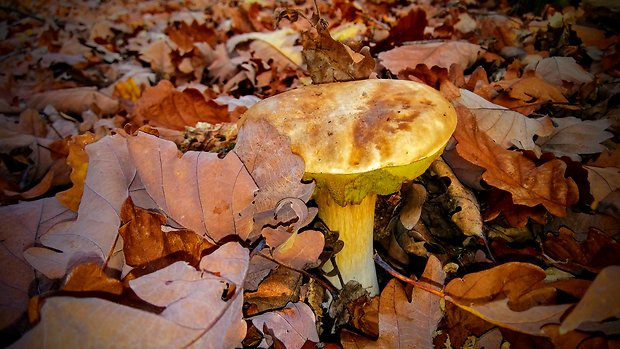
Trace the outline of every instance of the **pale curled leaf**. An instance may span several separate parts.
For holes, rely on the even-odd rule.
[[[238,281],[244,279],[249,260],[248,252],[236,243],[229,243],[216,250],[212,255],[203,257],[201,264],[209,268],[208,273],[203,270],[198,270],[184,262],[177,262],[165,268],[130,281],[130,287],[139,297],[152,304],[165,307],[161,316],[180,325],[194,329],[201,329],[210,327],[213,323],[217,322],[222,314],[231,311],[230,307],[234,304],[234,299],[241,298],[242,289],[240,284],[234,283],[230,278]],[[232,299],[226,300],[221,296],[228,293],[232,295]],[[222,271],[225,276],[216,275]],[[238,314],[240,321],[242,314]]]
[[[600,271],[578,304],[564,320],[561,325],[560,329],[560,333],[565,333],[574,329],[579,328],[581,324],[589,321],[600,322],[608,318],[620,316],[620,299],[617,294],[620,292],[620,266],[609,266]]]
[[[290,28],[286,28],[275,31],[266,33],[258,32],[247,33],[233,36],[227,41],[226,45],[228,52],[232,52],[236,46],[243,42],[253,40],[252,44],[258,57],[266,61],[275,57],[273,55],[268,56],[269,53],[274,52],[284,57],[298,67],[302,65],[302,57],[301,53],[302,47],[295,44],[299,37],[299,33]]]
[[[306,341],[319,342],[319,339],[315,324],[315,316],[311,308],[306,304],[301,302],[293,303],[289,302],[284,309],[265,313],[250,318],[255,327],[262,332],[265,325],[272,332],[274,336],[284,344],[287,349],[298,349],[302,347]]]
[[[551,120],[547,117],[537,119],[529,118],[522,114],[499,105],[492,103],[470,91],[461,88],[461,95],[456,101],[470,110],[475,117],[479,129],[487,134],[497,143],[506,149],[514,145],[519,149],[540,151],[534,142],[533,137],[537,136],[541,137],[550,135],[553,131],[553,126]]]
[[[256,186],[252,178],[234,152],[228,153],[224,159],[219,159],[215,153],[189,151],[180,156],[175,144],[140,132],[136,137],[130,137],[128,143],[130,153],[136,164],[137,171],[148,193],[162,210],[173,220],[200,235],[208,237],[214,241],[218,241],[227,235],[236,234],[245,240],[251,230],[254,207],[252,203]]]
[[[563,118],[551,118],[556,125],[553,133],[548,136],[539,138],[536,142],[544,152],[551,152],[557,156],[567,156],[576,161],[580,161],[581,157],[577,154],[590,154],[599,153],[607,148],[600,144],[614,135],[611,132],[605,131],[611,124],[609,120],[603,119],[592,121],[586,120],[586,121],[573,117],[567,117]]]
[[[76,214],[62,206],[55,198],[46,198],[37,201],[25,202],[14,205],[0,207],[0,256],[0,263],[2,267],[0,271],[0,328],[4,328],[14,321],[26,311],[29,299],[29,288],[35,276],[34,270],[23,256],[24,249],[33,245],[39,236],[46,233],[50,227],[59,222],[74,219]]]
[[[184,348],[223,348],[240,347],[247,327],[241,317],[242,297],[237,297],[225,313],[220,316],[218,321],[205,328],[197,330],[181,326],[158,315],[97,298],[54,297],[47,300],[41,309],[41,321],[11,347],[18,348],[64,348],[69,347],[91,349],[106,347]]]
[[[42,247],[32,247],[25,251],[24,255],[30,264],[49,278],[61,278],[71,265],[89,260],[101,263],[117,252],[113,251],[120,223],[120,208],[129,194],[128,189],[136,174],[136,170],[128,153],[125,138],[119,135],[104,138],[86,147],[89,158],[89,167],[86,177],[82,199],[78,212],[77,220],[61,225],[57,225],[39,239],[40,243],[55,250]],[[121,267],[118,265],[110,267]]]

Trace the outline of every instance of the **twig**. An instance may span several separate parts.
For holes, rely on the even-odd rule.
[[[428,292],[441,298],[445,298],[445,293],[441,291],[436,290],[432,288],[427,284],[407,277],[401,274],[393,268],[387,263],[383,260],[381,258],[376,252],[373,257],[374,261],[381,267],[391,275],[406,283],[413,285],[413,286]]]

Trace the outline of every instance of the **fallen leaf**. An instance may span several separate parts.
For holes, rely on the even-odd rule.
[[[201,270],[197,270],[185,262],[177,262],[157,271],[129,281],[129,285],[136,295],[149,303],[165,308],[160,316],[182,326],[193,329],[202,329],[212,327],[223,321],[225,326],[232,326],[225,333],[233,329],[238,336],[241,329],[245,330],[245,323],[242,318],[241,305],[243,301],[241,285],[231,280],[243,280],[247,269],[249,258],[248,251],[236,243],[227,243],[213,252],[210,258],[215,261],[223,259],[219,265],[210,265],[201,262]],[[226,319],[228,312],[237,319],[229,323],[225,323],[233,319]],[[228,267],[222,274],[218,267],[223,266]],[[202,266],[209,267],[207,271]]]
[[[529,118],[522,114],[491,102],[465,89],[460,89],[461,95],[456,101],[469,109],[475,117],[478,128],[489,136],[498,144],[507,149],[513,145],[520,149],[529,150],[539,149],[534,142],[533,138],[537,136],[540,137],[549,136],[553,131],[553,125],[550,119],[547,117],[537,119]]]
[[[344,348],[430,348],[434,347],[433,342],[434,333],[442,314],[439,304],[440,298],[428,292],[414,287],[411,303],[409,301],[404,288],[396,279],[392,279],[383,290],[380,296],[379,311],[379,337],[376,342],[348,332],[343,332],[341,341]],[[431,254],[422,277],[429,282],[430,287],[439,291],[445,277],[440,261]]]
[[[136,108],[132,116],[133,120],[139,124],[148,120],[151,124],[178,130],[183,130],[187,126],[194,126],[198,122],[208,122],[213,124],[232,121],[230,117],[226,106],[220,105],[213,101],[207,98],[197,90],[193,88],[188,88],[182,91],[177,91],[169,80],[162,80],[155,86],[146,89],[141,97],[136,103]]]
[[[167,219],[162,213],[153,212],[134,206],[130,196],[122,206],[120,214],[123,225],[118,229],[123,241],[123,251],[125,258],[125,263],[130,266],[137,267],[166,257],[176,252],[185,252],[184,259],[193,265],[198,265],[204,250],[214,246],[203,238],[192,231],[186,230],[174,230],[163,232],[160,226],[165,225]]]
[[[68,140],[66,141],[68,149],[67,163],[72,169],[70,177],[73,185],[70,189],[57,193],[56,198],[65,206],[75,212],[77,212],[84,190],[84,183],[88,166],[88,155],[85,149],[85,145],[95,142],[96,138],[94,134],[90,133],[86,133],[78,136],[73,136]]]
[[[119,252],[114,249],[120,223],[119,213],[122,205],[129,194],[128,189],[134,178],[136,172],[127,150],[126,139],[118,135],[104,138],[86,147],[89,158],[89,170],[86,177],[82,202],[78,210],[78,216],[76,220],[55,226],[39,238],[39,242],[46,247],[31,247],[24,252],[24,256],[32,266],[50,278],[60,278],[74,265],[87,261],[95,261],[102,263]],[[111,266],[121,268],[120,264]]]
[[[123,294],[123,286],[120,280],[110,277],[103,271],[99,265],[92,263],[85,263],[77,266],[68,273],[61,290],[68,291],[80,292],[95,291],[104,292],[117,295]]]
[[[567,103],[568,101],[563,95],[559,87],[559,86],[551,84],[537,76],[527,76],[514,80],[505,80],[495,84],[502,87],[506,90],[509,97],[525,102],[532,103],[550,102]]]
[[[600,143],[614,136],[612,133],[605,131],[610,125],[610,121],[606,119],[602,119],[594,121],[586,120],[586,121],[573,117],[567,117],[563,118],[551,118],[556,126],[551,134],[547,136],[539,138],[536,142],[543,151],[552,153],[559,157],[562,156],[567,156],[576,161],[582,160],[578,154],[593,154],[601,152],[607,148]]]
[[[308,201],[314,189],[314,183],[301,183],[304,172],[304,163],[301,157],[292,153],[290,149],[290,142],[286,136],[279,135],[276,129],[264,120],[252,120],[244,123],[237,137],[237,144],[234,151],[239,157],[259,188],[254,201],[258,213],[274,209],[281,200],[289,197],[298,198],[305,202]],[[258,138],[262,142],[255,142]]]
[[[482,52],[482,48],[478,45],[462,41],[449,41],[447,42],[434,42],[402,46],[383,52],[379,53],[378,57],[381,63],[393,74],[397,74],[402,70],[409,68],[414,68],[419,64],[424,64],[430,68],[436,66],[449,69],[453,64],[457,64],[465,68],[469,67],[478,59],[478,55]]]
[[[29,297],[29,288],[35,277],[35,271],[23,256],[23,251],[28,247],[33,245],[38,237],[46,233],[56,223],[73,219],[76,215],[67,209],[54,198],[46,198],[35,201],[25,202],[14,205],[0,207],[0,221],[4,223],[0,225],[0,239],[1,243],[0,256],[0,262],[3,266],[0,270],[0,328],[5,328],[19,318],[27,309]]]
[[[606,198],[611,193],[619,189],[620,187],[620,168],[616,167],[606,167],[584,166],[584,167],[588,172],[588,181],[590,185],[590,192],[594,199],[591,205],[592,208],[596,208],[599,202]]]
[[[601,322],[609,318],[620,316],[620,299],[616,296],[620,290],[620,266],[616,265],[612,265],[602,269],[592,283],[581,300],[563,321],[560,327],[560,333],[563,334],[578,328],[582,323],[589,322]]]
[[[557,236],[549,234],[543,242],[543,248],[546,254],[555,260],[557,268],[566,269],[570,271],[578,272],[585,268],[593,272],[598,272],[604,268],[611,265],[620,264],[620,244],[608,236],[594,229],[589,229],[585,240],[580,242],[575,239],[575,234],[567,228],[563,227],[559,229]]]
[[[172,61],[171,56],[172,50],[169,44],[164,40],[157,40],[147,46],[143,47],[140,51],[140,59],[150,64],[152,70],[168,76],[172,75],[175,71],[175,67]]]
[[[302,269],[308,264],[316,263],[323,250],[324,244],[324,238],[323,233],[315,230],[307,230],[300,233],[293,233],[285,242],[278,246],[273,251],[273,257],[280,262],[288,266],[298,269]]]
[[[269,335],[262,330],[267,327],[275,338],[283,343],[286,348],[294,349],[301,348],[308,340],[313,342],[318,343],[319,339],[315,324],[315,316],[312,310],[307,304],[300,302],[293,303],[289,302],[284,309],[261,314],[250,318],[255,327],[265,335]],[[265,342],[268,347],[273,344],[273,340],[270,338]]]
[[[315,32],[311,31],[306,31],[301,34],[301,39],[303,47],[302,55],[314,84],[365,79],[369,77],[375,66],[375,61],[372,57],[368,48],[364,48],[358,53],[354,52],[347,46],[333,39],[330,35],[328,30],[318,25]]]
[[[85,111],[92,108],[97,108],[104,115],[114,115],[118,110],[120,105],[118,101],[100,92],[94,87],[78,87],[65,89],[49,91],[35,94],[30,97],[27,103],[27,107],[39,110],[43,110],[47,105],[51,105],[58,111],[66,113],[73,113],[80,114]]]
[[[245,240],[252,229],[253,201],[255,192],[258,188],[244,165],[234,152],[228,153],[222,160],[214,153],[188,151],[181,156],[174,143],[140,132],[137,136],[128,138],[128,148],[137,171],[147,191],[161,210],[174,221],[204,237],[216,242],[229,235],[236,234]]]
[[[582,84],[590,82],[593,80],[593,76],[582,68],[572,57],[562,57],[557,56],[545,58],[538,62],[535,70],[538,75],[543,77],[548,82],[554,85],[562,86],[564,81],[578,84]]]
[[[555,158],[537,167],[533,162],[520,153],[509,151],[498,145],[485,134],[476,127],[474,119],[470,112],[461,106],[458,110],[459,124],[454,135],[458,142],[457,151],[464,159],[487,170],[483,173],[482,177],[488,184],[511,193],[513,203],[532,207],[541,204],[553,215],[562,216],[566,215],[566,208],[578,202],[578,187],[572,179],[563,177],[567,164]]]

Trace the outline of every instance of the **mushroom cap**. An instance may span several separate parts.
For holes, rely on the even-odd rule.
[[[327,185],[321,181],[340,182],[335,187],[331,184],[326,186],[339,204],[358,202],[369,192],[387,194],[397,190],[404,179],[411,179],[419,176],[442,151],[456,127],[456,113],[452,104],[434,89],[426,85],[412,81],[372,79],[307,86],[285,92],[266,99],[252,106],[243,116],[247,119],[265,119],[281,133],[289,137],[293,152],[301,156],[305,162],[306,178],[316,179],[319,187]],[[371,188],[373,184],[360,182],[384,182],[385,175],[393,177],[387,181],[399,183],[376,183],[378,188]]]

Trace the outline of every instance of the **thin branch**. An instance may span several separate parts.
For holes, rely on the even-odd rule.
[[[441,291],[431,288],[431,286],[426,283],[421,282],[407,277],[401,274],[393,268],[387,263],[383,260],[381,258],[376,252],[373,257],[374,261],[387,272],[391,275],[406,283],[413,285],[413,286],[428,292],[439,297],[443,298],[445,297],[445,293]]]

